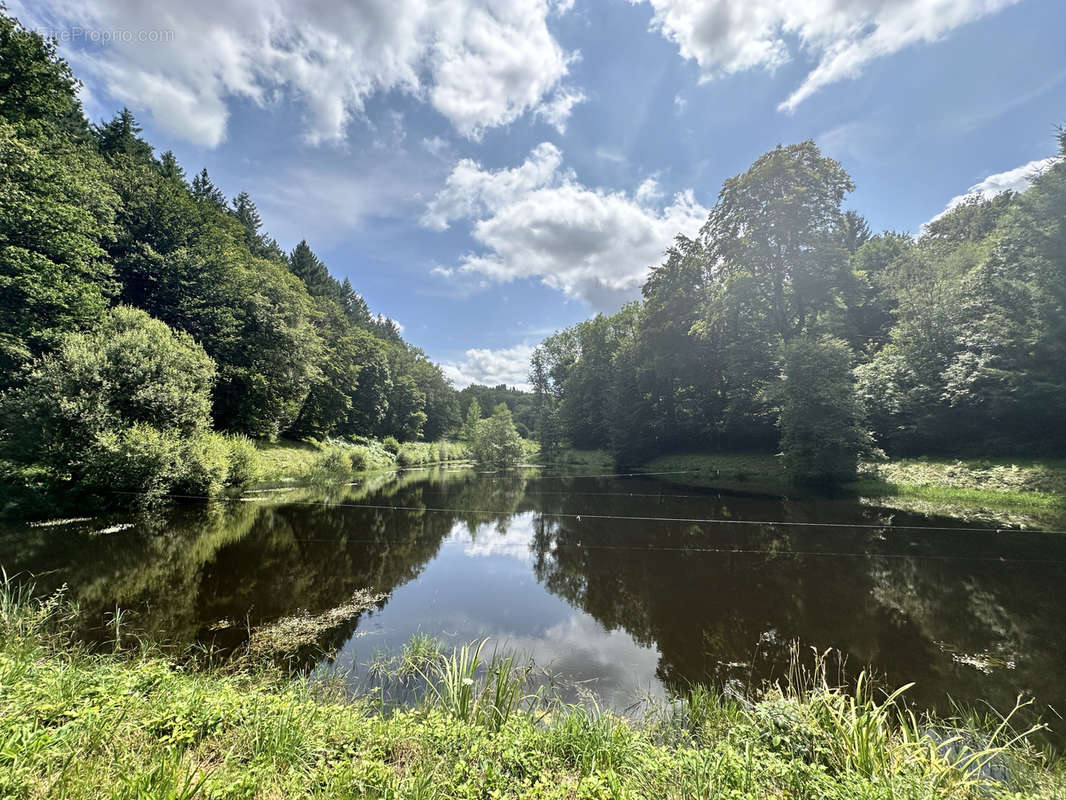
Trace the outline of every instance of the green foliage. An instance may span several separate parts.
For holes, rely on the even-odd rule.
[[[218,433],[207,432],[190,440],[184,448],[182,472],[174,487],[176,493],[205,497],[212,497],[221,493],[224,487],[230,484],[231,447],[227,437]]]
[[[209,463],[191,464],[186,461],[189,448],[185,439],[173,430],[162,431],[144,422],[135,422],[128,427],[98,430],[88,445],[79,455],[80,467],[78,476],[83,485],[111,492],[123,493],[128,505],[149,505],[162,499],[186,479],[190,480],[189,488],[198,490],[203,484],[196,481],[211,481]],[[192,454],[194,460],[199,457],[206,461],[208,456],[200,453],[197,446]],[[113,504],[118,504],[119,498],[114,498]]]
[[[228,465],[227,484],[238,490],[249,488],[262,480],[264,469],[262,459],[252,440],[247,437],[239,435],[227,435],[226,440],[228,447]]]
[[[24,378],[22,386],[5,397],[4,409],[10,457],[24,461],[39,461],[59,471],[69,468],[76,473],[87,467],[95,439],[103,433],[119,433],[135,423],[189,438],[200,434],[207,428],[211,387],[216,373],[212,361],[187,334],[175,331],[141,311],[121,306],[109,312],[97,329],[88,334],[66,334],[55,353],[41,357]]]
[[[537,416],[537,399],[533,392],[520,390],[503,384],[492,386],[473,384],[464,388],[457,393],[458,406],[461,412],[468,413],[470,403],[476,399],[480,410],[493,409],[502,402],[511,410],[516,426],[520,424],[531,431],[535,428]]]
[[[477,428],[482,418],[480,405],[476,397],[471,399],[465,417],[461,433],[461,438],[467,442],[472,442],[475,437]]]
[[[471,447],[473,459],[480,465],[495,467],[513,466],[521,461],[524,453],[522,442],[512,420],[510,411],[505,404],[500,404],[489,418],[479,422],[476,427]]]
[[[784,462],[788,473],[798,482],[834,485],[853,480],[856,476],[859,456],[869,449],[869,436],[863,429],[861,411],[857,402],[851,370],[851,354],[846,344],[840,340],[824,339],[816,342],[797,339],[786,346],[783,354],[784,368],[780,397],[779,421]]]
[[[24,28],[13,18],[0,13],[0,119],[28,133],[37,134],[51,134],[62,133],[77,139],[88,137],[88,130],[76,92],[80,84],[75,78],[68,64],[58,57],[56,43]]]
[[[53,45],[0,11],[0,392],[16,386],[33,360],[56,351],[66,334],[94,329],[113,300],[144,311],[176,331],[189,334],[216,364],[216,378],[210,390],[211,421],[215,429],[260,437],[396,436],[405,440],[440,439],[456,431],[459,423],[455,393],[439,368],[403,340],[394,322],[372,314],[348,280],[337,281],[304,241],[288,256],[266,232],[252,197],[240,191],[231,204],[204,168],[188,182],[172,151],[156,157],[129,108],[97,126],[88,126],[76,97],[77,82]],[[218,448],[201,442],[188,456],[203,469],[189,483],[212,488],[220,483]],[[66,473],[80,481],[79,465],[65,464]],[[34,446],[18,456],[23,461],[42,449]],[[83,399],[70,396],[68,406],[79,406]],[[251,477],[227,479],[246,486]],[[121,431],[121,419],[106,429]]]
[[[643,301],[610,317],[600,316],[549,337],[534,352],[531,367],[537,414],[535,432],[547,460],[567,441],[582,447],[608,448],[619,463],[639,463],[666,453],[697,449],[791,453],[789,469],[804,480],[847,480],[862,439],[854,401],[826,387],[820,399],[808,390],[819,383],[816,373],[801,371],[781,382],[781,353],[807,362],[826,337],[846,341],[857,364],[857,395],[878,446],[895,455],[924,453],[1055,454],[1065,446],[1066,362],[1066,158],[1053,162],[1021,193],[968,200],[929,224],[918,239],[891,232],[873,236],[861,216],[840,206],[853,184],[841,166],[808,142],[772,150],[725,185],[698,239],[678,238],[643,286]],[[824,409],[821,417],[787,411],[794,400]],[[843,358],[836,358],[833,374],[844,387]]]
[[[128,654],[90,655],[68,641],[69,609],[59,598],[39,602],[7,581],[0,588],[0,718],[0,791],[14,797],[32,796],[41,785],[62,786],[66,797],[263,797],[509,797],[552,800],[577,797],[750,798],[783,796],[843,800],[857,798],[1053,800],[1066,789],[1063,773],[1012,727],[1012,714],[989,725],[915,718],[906,712],[900,692],[881,695],[864,680],[851,691],[829,684],[817,667],[803,678],[737,703],[700,688],[635,722],[593,707],[548,704],[526,693],[528,664],[500,651],[485,659],[483,643],[443,654],[433,641],[414,642],[394,668],[423,675],[429,687],[427,702],[417,709],[383,713],[371,698],[327,699],[300,680],[285,681],[266,671],[198,670],[170,663],[148,647]],[[285,623],[300,637],[334,621],[324,615]],[[997,781],[986,766],[1008,767]]]
[[[307,476],[312,484],[318,484],[338,481],[348,477],[352,474],[354,467],[350,448],[338,445],[333,445],[325,448],[313,463]]]
[[[406,467],[447,462],[466,459],[468,455],[469,449],[465,444],[443,441],[436,442],[410,442],[401,444],[396,455],[397,464]]]
[[[41,357],[22,379],[21,386],[5,395],[2,408],[7,436],[3,446],[11,459],[45,465],[56,480],[72,477],[79,486],[109,493],[110,504],[121,504],[119,494],[131,503],[150,504],[173,492],[214,497],[227,486],[245,487],[256,479],[259,469],[254,448],[248,440],[209,432],[210,392],[215,373],[212,361],[187,334],[175,331],[141,311],[121,306],[110,311],[97,329],[87,334],[67,333],[55,352]]]
[[[36,142],[20,138],[13,127],[0,121],[0,376],[0,388],[8,387],[19,366],[52,347],[64,332],[87,329],[103,314],[110,289],[111,266],[105,261],[102,246],[110,237],[117,199],[100,178],[94,158],[63,147],[44,153]]]

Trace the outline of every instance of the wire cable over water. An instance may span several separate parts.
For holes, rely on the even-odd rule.
[[[1066,534],[1066,530],[1009,528],[1005,527],[968,527],[917,525],[902,525],[846,522],[818,522],[775,520],[748,520],[725,518],[676,517],[557,512],[536,510],[541,516],[561,519],[586,520],[628,521],[695,524],[712,524],[767,527],[846,528],[885,530],[905,530],[938,531],[956,533],[1015,533],[1057,535]],[[447,513],[459,515],[464,514],[484,516],[512,516],[515,510],[493,510],[450,508],[423,506],[408,506],[388,504],[353,503],[301,500],[281,501],[287,505],[303,505],[338,508],[393,511],[413,513]],[[211,500],[218,499],[200,495],[170,494],[165,496],[174,499]],[[114,490],[117,494],[138,495],[142,493]],[[256,502],[252,497],[235,498],[244,502]]]

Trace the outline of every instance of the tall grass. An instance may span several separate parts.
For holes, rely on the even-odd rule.
[[[535,700],[538,695],[524,693],[533,666],[532,662],[519,664],[514,653],[502,654],[495,648],[487,662],[481,657],[487,638],[477,642],[466,644],[430,662],[428,672],[420,672],[426,681],[431,695],[440,707],[456,719],[466,723],[480,725],[497,732],[525,701]]]

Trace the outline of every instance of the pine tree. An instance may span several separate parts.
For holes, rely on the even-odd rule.
[[[224,193],[213,184],[205,167],[193,179],[191,186],[193,197],[199,201],[205,201],[212,204],[221,210],[227,210],[227,204]]]
[[[142,132],[142,128],[137,124],[133,114],[126,106],[112,120],[96,128],[97,143],[99,151],[105,155],[128,155],[137,160],[150,161],[153,157],[153,147],[137,135]]]
[[[350,323],[358,327],[365,329],[370,327],[373,319],[366,301],[354,290],[349,279],[345,278],[340,287],[340,297],[341,305]]]
[[[329,274],[327,267],[318,259],[305,240],[302,240],[294,249],[289,257],[289,267],[292,272],[303,281],[309,293],[314,296],[328,295],[336,284]]]
[[[186,181],[186,176],[184,171],[178,162],[173,151],[168,150],[162,154],[158,167],[160,174],[176,183],[184,185]]]
[[[262,225],[262,220],[254,203],[246,191],[242,191],[233,199],[233,213],[244,229],[244,241],[252,252],[260,256],[265,248],[264,236],[260,231]]]

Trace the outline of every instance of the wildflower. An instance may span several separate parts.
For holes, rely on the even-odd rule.
[[[466,677],[462,679],[462,683],[467,686],[472,686],[474,682],[472,678],[468,677]]]

